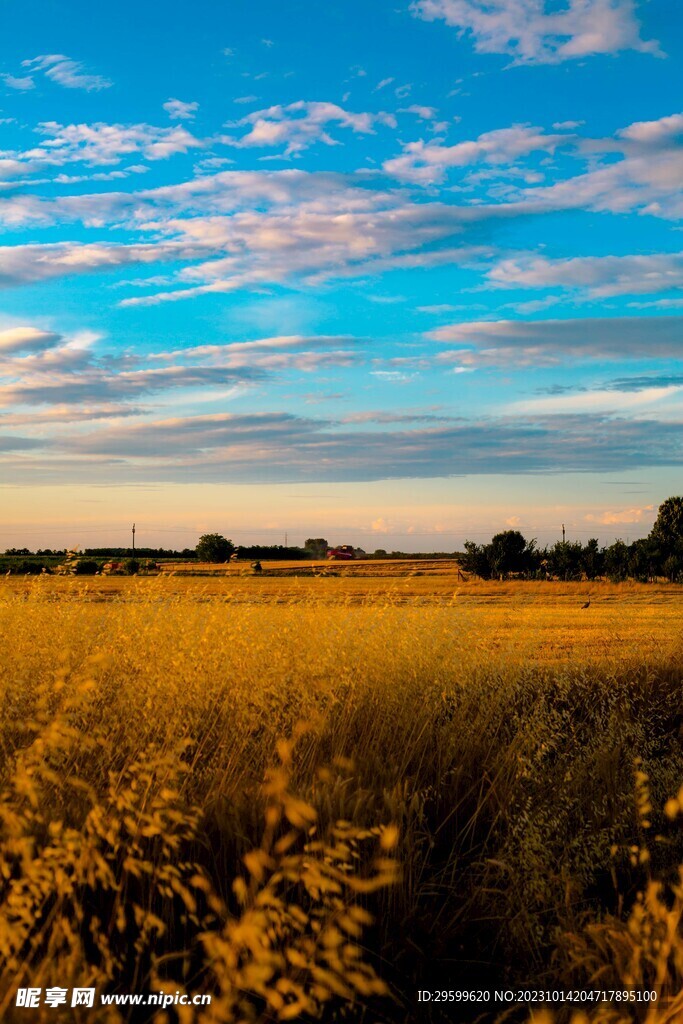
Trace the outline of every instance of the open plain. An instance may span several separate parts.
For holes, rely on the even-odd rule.
[[[418,989],[491,991],[497,987],[648,989],[659,1001],[589,1008],[593,1021],[668,1021],[683,975],[683,953],[676,935],[683,908],[678,792],[683,781],[683,587],[669,585],[466,580],[452,561],[341,564],[264,564],[261,575],[240,564],[218,573],[185,576],[178,565],[156,576],[11,578],[0,580],[0,686],[3,698],[0,887],[1,1013],[9,1021],[25,1019],[11,1003],[18,984],[93,984],[102,992],[209,992],[214,1002],[177,1019],[197,1022],[310,1019],[400,1022],[453,1020],[453,1006],[416,1005]],[[457,1020],[498,1020],[502,1007],[460,1004]],[[87,1022],[135,1020],[129,1008],[105,1007],[87,1013]],[[510,1006],[506,1020],[527,1020],[529,1007]],[[558,1020],[571,1020],[572,1007],[554,1007]]]

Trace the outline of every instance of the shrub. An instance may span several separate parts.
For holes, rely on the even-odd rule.
[[[85,559],[79,559],[75,564],[74,569],[75,575],[93,575],[97,573],[99,569],[99,564],[95,560]]]

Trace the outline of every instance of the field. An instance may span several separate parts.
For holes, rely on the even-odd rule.
[[[528,1006],[416,1004],[418,989],[571,988],[655,990],[658,1001],[583,1006],[589,1020],[673,1022],[682,1014],[683,944],[682,839],[677,795],[683,781],[683,590],[677,586],[464,581],[453,562],[435,562],[269,566],[257,577],[240,565],[217,575],[183,576],[179,566],[158,577],[0,579],[0,686],[3,698],[0,886],[0,1017],[13,1023],[29,1018],[14,1002],[17,985],[92,985],[102,992],[211,992],[212,1005],[159,1012],[117,1008],[34,1010],[32,1019],[201,1021],[350,1020],[371,1022],[528,1020]],[[555,1009],[557,1021],[572,1019],[567,1005]]]

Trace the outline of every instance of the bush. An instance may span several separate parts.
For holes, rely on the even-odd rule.
[[[99,565],[96,561],[87,559],[81,559],[76,564],[74,568],[75,575],[93,575],[97,573],[99,569]]]

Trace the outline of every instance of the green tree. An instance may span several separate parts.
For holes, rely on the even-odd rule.
[[[652,527],[651,538],[658,543],[667,547],[673,546],[678,542],[683,541],[683,498],[668,498],[666,502],[661,503],[658,509],[656,518]]]
[[[582,565],[583,547],[579,541],[558,541],[546,553],[548,571],[550,575],[564,581],[580,579],[582,574]]]
[[[581,553],[580,562],[581,568],[587,580],[593,580],[602,575],[604,568],[604,553],[600,550],[598,539],[592,538],[585,544]]]
[[[219,534],[207,534],[200,537],[196,549],[196,554],[199,561],[215,563],[222,563],[228,561],[235,549],[232,541]]]
[[[658,545],[649,537],[635,541],[629,548],[628,571],[629,576],[641,582],[650,582],[656,577],[661,559]]]
[[[683,564],[679,558],[671,554],[663,563],[663,571],[669,581],[673,583],[677,582],[681,574]]]
[[[629,547],[621,540],[616,540],[612,545],[605,549],[605,571],[611,582],[619,582],[628,578]]]
[[[495,535],[487,547],[489,560],[493,574],[502,577],[506,576],[512,573],[521,573],[527,570],[527,542],[521,532],[516,530],[507,530]]]
[[[487,580],[491,578],[491,567],[484,546],[466,540],[464,543],[464,553],[459,560],[459,564],[464,572],[471,573],[483,579]]]
[[[661,504],[658,510],[658,514],[649,538],[656,544],[664,558],[672,554],[683,553],[683,497],[670,497]]]
[[[540,564],[540,555],[534,540],[528,542],[520,532],[515,530],[508,530],[495,535],[489,544],[479,545],[471,541],[465,541],[465,551],[458,561],[465,572],[470,572],[484,579],[489,579],[493,577],[504,578],[511,574],[530,576],[535,572]]]
[[[314,559],[322,559],[326,557],[329,546],[327,539],[323,538],[309,538],[305,540],[304,549],[309,552]]]

